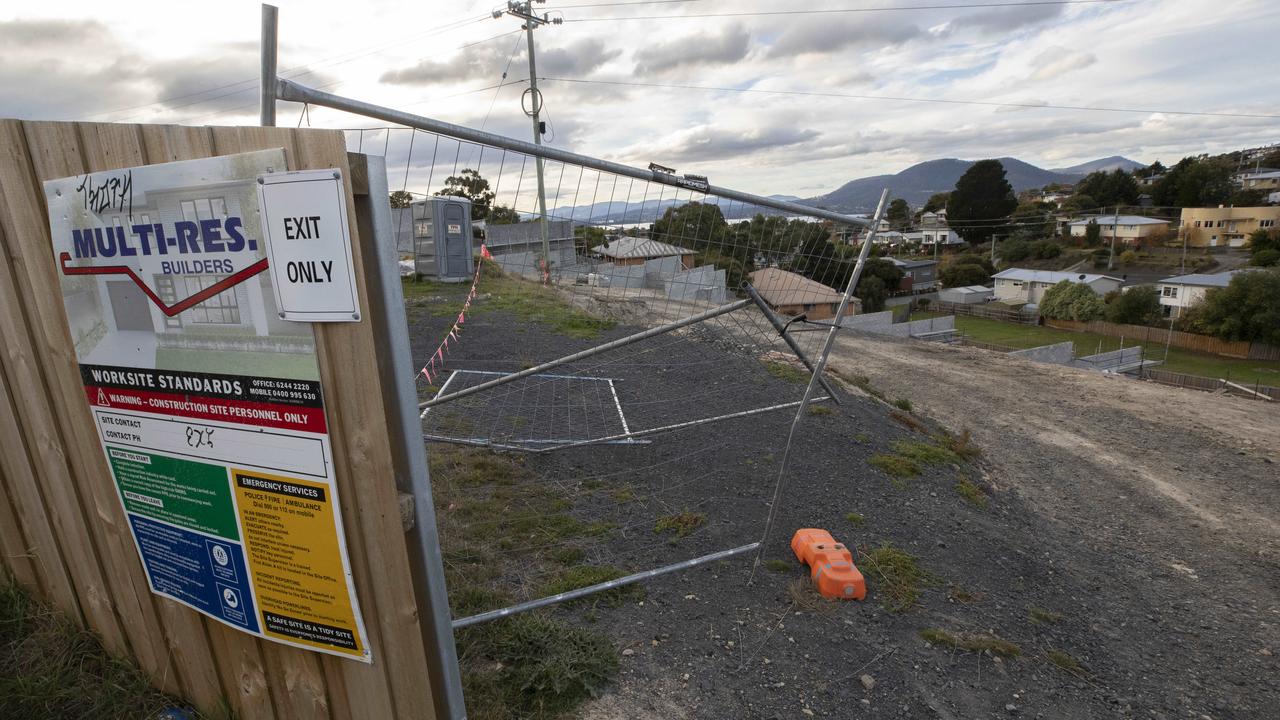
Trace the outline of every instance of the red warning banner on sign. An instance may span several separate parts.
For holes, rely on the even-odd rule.
[[[322,408],[254,402],[126,389],[85,386],[86,396],[91,406],[156,413],[205,420],[219,420],[272,428],[321,433],[326,432],[325,414]]]

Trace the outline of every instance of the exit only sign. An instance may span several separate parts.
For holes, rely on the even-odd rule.
[[[306,322],[352,322],[360,320],[360,308],[356,289],[344,189],[340,170],[326,169],[269,174],[258,177],[261,217],[278,313],[282,319]]]

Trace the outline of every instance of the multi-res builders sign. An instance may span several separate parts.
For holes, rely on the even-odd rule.
[[[350,571],[311,324],[286,321],[272,282],[259,204],[258,178],[286,166],[280,149],[92,174],[45,182],[54,252],[88,404],[152,590],[237,629],[275,641],[365,661],[371,660]],[[359,310],[348,301],[341,308],[349,321]],[[351,280],[349,245],[341,281]]]

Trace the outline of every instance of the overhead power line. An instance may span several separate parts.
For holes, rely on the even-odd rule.
[[[540,81],[672,89],[695,90],[719,92],[766,94],[788,96],[802,96],[957,105],[972,105],[979,106],[1123,113],[1154,114],[1240,118],[1280,119],[1280,115],[1273,114],[1131,108],[1069,105],[1043,103],[986,101],[839,93],[815,91],[776,90],[630,81],[600,80],[572,78],[539,77]]]
[[[993,9],[1019,7],[1112,4],[1134,1],[1132,0],[1025,0],[1016,2],[992,3],[938,4],[905,6],[886,6],[849,8],[755,11],[702,13],[696,13],[665,15],[645,15],[578,18],[564,22],[587,22],[705,18],[834,14],[910,11],[929,11],[971,9]]]

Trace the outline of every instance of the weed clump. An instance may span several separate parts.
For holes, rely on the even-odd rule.
[[[466,658],[471,671],[463,673],[464,689],[469,717],[485,720],[505,720],[519,718],[554,718],[570,710],[586,698],[596,696],[616,674],[619,664],[617,652],[603,635],[562,623],[540,614],[527,613],[461,630],[457,636],[460,657]]]
[[[971,460],[981,455],[981,449],[972,443],[970,431],[966,427],[958,436],[947,433],[942,434],[939,439],[942,446],[953,453],[958,457],[965,460]]]
[[[1069,654],[1063,651],[1055,649],[1050,649],[1046,651],[1046,659],[1052,664],[1073,675],[1080,676],[1084,676],[1086,671],[1082,664],[1075,658]]]
[[[847,521],[851,524],[860,527],[864,524],[865,520],[864,516],[862,514],[855,512],[850,512],[845,515]]]
[[[770,559],[764,563],[766,568],[772,571],[781,573],[788,572],[792,569],[792,564],[782,559]]]
[[[891,403],[896,407],[906,412],[911,412],[913,407],[911,401],[905,398],[898,398]]]
[[[928,427],[920,420],[909,414],[894,410],[889,413],[889,418],[916,432],[928,434]]]
[[[704,524],[706,520],[706,514],[686,511],[681,513],[660,517],[655,524],[655,533],[660,534],[670,532],[677,538],[685,537]]]
[[[1055,624],[1059,622],[1063,619],[1063,615],[1049,610],[1037,607],[1031,607],[1029,610],[1029,615],[1032,622],[1038,624]]]
[[[788,595],[795,607],[814,613],[822,613],[829,612],[835,607],[836,601],[822,596],[814,586],[813,582],[808,578],[797,578],[788,585]]]
[[[564,569],[549,581],[543,588],[543,595],[554,595],[613,580],[624,576],[628,573],[614,567],[590,566],[577,566]],[[623,603],[644,597],[644,590],[640,585],[632,584],[603,591],[581,599],[598,601],[609,607],[617,607]]]
[[[891,612],[902,612],[910,609],[918,603],[922,587],[933,582],[933,576],[921,568],[915,556],[886,542],[876,549],[860,549],[858,564],[872,580],[877,589],[883,606]]]
[[[894,442],[891,447],[899,455],[915,461],[923,465],[934,465],[959,464],[959,458],[948,449],[923,441],[913,440],[900,440]]]
[[[966,501],[980,508],[985,508],[988,500],[987,496],[980,487],[967,478],[961,477],[954,487],[957,493]]]
[[[994,635],[956,635],[938,628],[926,628],[919,632],[920,637],[930,644],[944,647],[954,650],[973,652],[986,652],[1000,657],[1011,658],[1019,656],[1021,651],[1017,645]]]
[[[899,479],[918,476],[920,472],[920,467],[918,463],[909,458],[894,454],[877,453],[867,460],[870,464],[895,479]]]
[[[771,360],[765,362],[765,366],[770,375],[785,382],[797,384],[807,384],[811,376],[795,366],[785,362]]]
[[[810,405],[807,409],[807,414],[815,416],[827,416],[834,415],[835,411],[831,407],[820,405]]]

